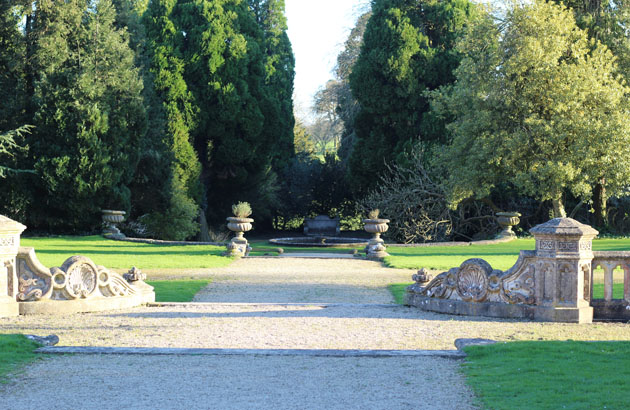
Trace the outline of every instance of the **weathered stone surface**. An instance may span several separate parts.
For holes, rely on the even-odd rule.
[[[44,337],[33,335],[25,335],[25,337],[38,343],[42,345],[43,346],[53,346],[59,343],[59,337],[53,334],[48,336]]]
[[[0,215],[0,317],[15,316],[19,314],[19,308],[17,304],[16,297],[18,290],[18,283],[16,271],[16,256],[18,252],[21,234],[27,227],[4,216]]]
[[[320,215],[314,218],[306,218],[304,224],[304,234],[308,236],[335,236],[339,235],[340,231],[340,218],[331,218],[325,215]]]
[[[461,339],[456,339],[454,343],[456,348],[461,351],[466,347],[471,346],[487,345],[491,344],[495,344],[498,342],[490,339],[476,338],[459,338]]]
[[[530,230],[536,240],[536,251],[522,251],[514,267],[504,272],[494,269],[486,262],[480,259],[468,259],[461,266],[442,273],[425,286],[420,275],[413,276],[416,283],[408,288],[407,303],[424,309],[447,313],[482,316],[527,318],[544,321],[590,323],[593,318],[593,309],[589,304],[592,285],[592,264],[594,256],[592,250],[592,240],[598,233],[595,229],[569,218],[555,218]],[[609,285],[607,296],[612,295],[612,270],[616,266],[626,266],[618,259],[607,261],[601,258],[595,261],[606,268]],[[626,267],[626,298],[630,305],[630,267]]]

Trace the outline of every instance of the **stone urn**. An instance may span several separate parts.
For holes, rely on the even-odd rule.
[[[386,251],[386,247],[384,245],[384,240],[379,237],[389,229],[387,224],[391,221],[387,219],[364,219],[364,230],[369,233],[373,234],[373,236],[365,249],[367,258],[380,260],[389,255]]]
[[[500,238],[508,237],[516,237],[516,234],[512,231],[512,227],[517,225],[521,222],[519,218],[521,214],[517,212],[497,212],[496,215],[497,221],[503,230],[499,235]]]
[[[104,227],[103,230],[103,235],[108,237],[121,238],[125,237],[115,225],[124,221],[126,212],[125,211],[111,210],[101,210],[102,214],[102,219]]]
[[[252,228],[252,223],[255,221],[251,218],[227,217],[228,222],[227,226],[229,230],[235,232],[235,236],[227,245],[228,253],[227,251],[228,256],[233,256],[238,257],[247,256],[251,250],[251,248],[248,244],[247,240],[244,237],[244,232],[249,232]]]

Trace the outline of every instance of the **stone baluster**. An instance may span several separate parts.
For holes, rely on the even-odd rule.
[[[0,215],[0,317],[11,316],[17,316],[19,313],[19,304],[17,303],[16,296],[18,292],[18,284],[16,258],[18,252],[21,234],[27,227],[4,216]]]

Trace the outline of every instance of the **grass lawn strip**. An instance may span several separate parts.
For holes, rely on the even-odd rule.
[[[153,286],[156,296],[156,302],[191,302],[197,293],[212,281],[208,279],[192,279],[190,280],[164,280],[146,281],[149,285]]]
[[[627,408],[630,401],[630,390],[627,385],[630,374],[630,342],[581,342],[571,341],[563,342],[547,341],[545,342],[518,342],[481,346],[472,346],[465,349],[468,357],[463,365],[463,370],[468,382],[486,409],[620,409]]]
[[[39,344],[24,337],[26,336],[14,334],[0,334],[0,383],[6,383],[10,380],[7,379],[8,374],[18,370],[20,366],[32,361],[41,355],[34,354],[34,350],[41,346]]]
[[[108,240],[100,236],[88,236],[84,237],[70,236],[59,236],[61,237],[33,238],[21,238],[21,246],[31,247],[35,248],[36,254],[41,263],[49,267],[60,266],[68,258],[74,255],[82,255],[92,259],[95,264],[104,266],[111,269],[128,269],[135,266],[142,270],[147,269],[215,268],[228,266],[234,259],[220,255],[225,251],[224,247],[205,245],[173,246],[126,242]]]
[[[481,258],[487,261],[495,269],[506,270],[510,268],[516,263],[520,250],[535,250],[535,241],[532,237],[525,239],[518,239],[511,242],[489,245],[461,246],[417,247],[388,247],[387,251],[391,256],[385,258],[385,263],[388,267],[407,269],[417,269],[424,268],[445,271],[451,268],[456,267],[466,260],[472,258]],[[630,250],[630,238],[620,239],[593,239],[593,250],[598,251],[617,251]]]

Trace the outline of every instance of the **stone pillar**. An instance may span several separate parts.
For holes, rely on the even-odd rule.
[[[540,320],[559,322],[590,323],[593,317],[593,309],[587,300],[590,288],[591,264],[593,259],[592,240],[599,233],[594,228],[569,218],[556,218],[535,227],[530,230],[536,240],[536,257],[535,280],[536,308],[535,319]]]
[[[0,215],[0,317],[11,316],[17,316],[19,313],[19,304],[17,303],[16,296],[18,292],[18,281],[17,274],[16,257],[19,247],[20,235],[27,227],[4,216]]]

